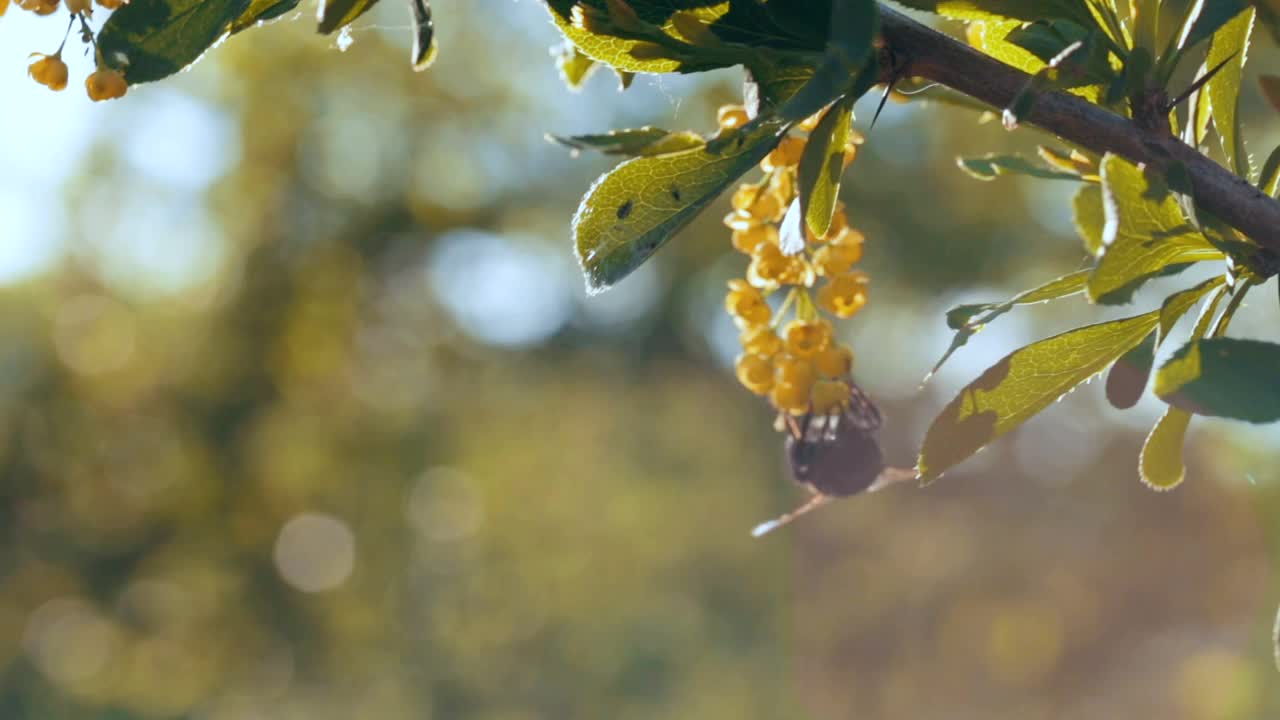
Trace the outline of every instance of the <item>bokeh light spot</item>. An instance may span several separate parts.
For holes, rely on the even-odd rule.
[[[314,513],[303,513],[289,520],[280,531],[274,547],[274,559],[277,569],[286,582],[304,592],[312,593],[335,589],[345,583],[355,568],[355,537],[347,525],[332,516]]]

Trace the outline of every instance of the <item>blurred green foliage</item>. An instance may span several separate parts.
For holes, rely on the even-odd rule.
[[[794,503],[767,409],[739,389],[714,353],[722,278],[740,271],[715,207],[658,255],[659,268],[594,300],[579,297],[567,222],[580,194],[609,161],[571,158],[541,137],[649,123],[709,130],[716,105],[736,99],[738,75],[638,85],[606,109],[613,79],[599,74],[578,97],[559,87],[546,47],[555,37],[534,2],[437,2],[443,53],[433,72],[416,76],[404,65],[400,14],[376,14],[345,54],[318,43],[308,22],[283,22],[226,43],[168,90],[129,95],[138,104],[176,91],[232,118],[227,172],[196,192],[204,224],[160,218],[133,223],[138,204],[174,205],[174,192],[127,158],[135,115],[116,114],[112,132],[80,156],[64,191],[69,252],[55,269],[0,291],[0,718],[239,720],[309,718],[1059,718],[1136,717],[1241,720],[1280,713],[1267,643],[1280,501],[1274,435],[1235,445],[1213,425],[1190,451],[1190,479],[1174,494],[1155,496],[1133,480],[1133,459],[1151,417],[1128,424],[1089,386],[925,492],[905,487],[838,505],[762,542],[746,531]],[[961,363],[982,344],[995,356],[1091,309],[1013,311],[1008,334],[975,339],[951,362],[962,366],[925,393],[915,387],[949,337],[941,313],[967,287],[987,285],[986,300],[1077,268],[1083,254],[1067,221],[1070,194],[1008,178],[977,184],[954,167],[953,156],[1026,151],[1043,138],[978,124],[963,111],[891,106],[843,186],[853,222],[866,233],[876,296],[855,336],[862,382],[886,403],[886,450],[900,462],[912,456],[924,424],[974,368]],[[201,233],[217,238],[218,256],[202,279],[167,291],[120,261],[127,233],[174,245]],[[567,297],[562,323],[515,342],[500,320],[557,297]],[[559,258],[538,284],[486,260],[493,240],[521,258]],[[1258,119],[1262,101],[1249,97],[1242,112]],[[197,152],[179,143],[179,164]]]

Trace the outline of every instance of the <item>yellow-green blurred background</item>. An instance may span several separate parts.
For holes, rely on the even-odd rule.
[[[310,13],[230,39],[188,72],[98,106],[77,85],[90,65],[72,42],[72,89],[53,95],[24,77],[27,53],[55,49],[64,23],[12,10],[0,20],[0,719],[191,720],[682,718],[1176,718],[1218,720],[1277,717],[1280,689],[1269,643],[1280,532],[1280,431],[1196,420],[1188,449],[1189,480],[1173,493],[1152,494],[1136,480],[1136,453],[1160,406],[1112,411],[1093,382],[928,489],[907,486],[841,503],[758,542],[747,530],[803,499],[786,477],[768,408],[735,385],[730,370],[736,335],[721,306],[725,279],[742,272],[716,206],[631,279],[600,297],[585,297],[567,232],[576,203],[608,159],[570,156],[543,137],[649,124],[711,131],[716,106],[740,97],[739,73],[640,79],[626,94],[603,72],[576,95],[561,85],[548,49],[558,39],[535,0],[433,0],[442,56],[425,75],[408,70],[408,11],[391,2],[357,23],[349,49],[314,33]],[[917,385],[949,340],[941,313],[959,302],[995,300],[1081,266],[1064,182],[973,181],[955,169],[954,156],[1045,142],[1031,130],[1010,134],[961,110],[890,104],[844,187],[852,222],[866,234],[873,303],[844,331],[858,353],[858,378],[886,408],[885,452],[906,466],[927,423],[960,386],[1013,347],[1070,326],[1151,308],[1159,295],[1144,292],[1133,307],[1101,312],[1078,299],[1014,312],[978,336],[922,391]],[[1275,284],[1257,291],[1233,331],[1275,339]],[[1250,84],[1244,100],[1255,155],[1280,142],[1280,127]],[[1276,59],[1270,46],[1253,51],[1256,65]]]

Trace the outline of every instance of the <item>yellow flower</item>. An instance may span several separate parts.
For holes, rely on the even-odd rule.
[[[104,68],[100,68],[86,78],[85,84],[88,95],[93,101],[101,101],[119,98],[126,94],[128,85],[122,73],[118,71]]]
[[[31,56],[40,58],[30,63],[28,67],[28,74],[32,79],[54,91],[60,91],[66,88],[68,80],[68,68],[59,55],[50,56],[36,53]]]

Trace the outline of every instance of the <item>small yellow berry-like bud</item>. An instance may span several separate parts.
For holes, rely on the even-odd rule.
[[[728,313],[742,326],[749,327],[767,324],[772,316],[772,312],[760,291],[741,280],[736,280],[731,283],[731,291],[727,294],[725,302]]]
[[[735,208],[739,208],[739,212],[744,212],[758,222],[769,222],[776,221],[781,215],[783,209],[781,199],[774,193],[767,189],[760,189],[743,187],[735,194],[734,201]],[[750,189],[749,194],[742,191]],[[744,203],[740,208],[739,203]]]
[[[832,217],[831,223],[823,240],[829,240],[837,237],[848,228],[848,219],[845,204],[841,201],[837,205]]]
[[[810,388],[788,383],[775,383],[770,393],[770,400],[776,408],[794,415],[802,415],[809,411],[810,397]]]
[[[760,224],[740,230],[735,230],[732,235],[732,243],[734,248],[739,251],[750,255],[760,243],[778,244],[778,229],[772,225]]]
[[[60,5],[59,0],[17,0],[17,4],[20,8],[34,13],[43,16],[49,15],[57,11]]]
[[[717,121],[720,128],[727,129],[732,129],[740,127],[748,123],[750,119],[746,110],[742,105],[726,105],[719,108],[717,114]]]
[[[816,382],[811,392],[812,408],[813,412],[820,414],[834,414],[846,407],[850,397],[850,388],[845,382],[837,380]]]
[[[786,256],[786,267],[778,277],[779,284],[811,287],[816,278],[814,269],[810,262],[802,255]]]
[[[851,372],[853,364],[853,353],[848,347],[841,345],[832,345],[816,353],[813,360],[815,369],[822,375],[829,378],[842,378],[848,376]]]
[[[740,343],[745,351],[752,354],[771,358],[782,350],[784,344],[779,336],[767,325],[748,328],[740,337]]]
[[[832,335],[832,328],[829,322],[822,320],[811,322],[791,321],[785,328],[783,334],[787,351],[798,358],[810,359],[829,345]]]
[[[68,80],[68,68],[59,55],[48,56],[37,53],[32,57],[40,57],[29,64],[28,73],[32,79],[54,91],[60,91],[66,88]]]
[[[735,364],[735,373],[740,383],[749,390],[758,395],[767,395],[774,386],[774,369],[771,359],[765,356],[753,354],[739,355]]]
[[[747,277],[753,286],[771,288],[777,285],[786,273],[791,264],[791,258],[784,256],[778,246],[770,243],[763,243],[756,246],[752,252],[752,261],[748,269]]]
[[[855,272],[835,277],[817,291],[817,301],[821,308],[840,318],[848,318],[853,316],[867,304],[867,280],[864,274]]]
[[[833,277],[847,273],[853,265],[862,258],[862,247],[858,245],[828,244],[817,249],[813,255],[813,264],[818,274],[827,277]]]
[[[800,357],[787,353],[775,358],[775,377],[777,382],[801,386],[807,388],[811,386],[815,380],[814,368],[812,363],[809,359]]]
[[[104,9],[113,10],[117,9],[123,5],[126,4],[127,0],[95,0],[99,6],[103,7]]]
[[[856,158],[858,151],[858,145],[852,143],[845,145],[845,153],[843,157],[842,169],[846,170],[850,167]]]
[[[806,144],[804,139],[794,136],[785,136],[779,143],[768,155],[762,165],[767,172],[777,168],[798,166]]]
[[[100,101],[120,98],[126,94],[128,85],[122,73],[115,70],[100,68],[86,78],[85,85],[90,99],[94,101]]]
[[[825,110],[814,114],[803,120],[798,125],[799,129],[805,132],[811,132],[816,129],[822,118],[825,114]]]
[[[734,230],[739,230],[751,227],[759,223],[752,216],[744,211],[735,210],[724,217],[723,224]]]
[[[92,0],[65,0],[65,4],[69,12],[76,14],[83,14],[87,16],[92,16]]]

